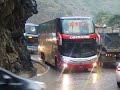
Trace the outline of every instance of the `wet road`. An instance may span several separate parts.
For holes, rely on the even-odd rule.
[[[68,73],[64,73],[64,74],[60,72],[50,68],[48,72],[45,74],[41,76],[34,77],[33,79],[38,81],[42,81],[46,83],[47,87],[46,86],[46,90],[120,90],[117,86],[116,81],[115,73],[115,69],[103,68],[105,69],[97,68],[96,72],[92,72],[92,74],[90,71],[86,72],[75,71]]]

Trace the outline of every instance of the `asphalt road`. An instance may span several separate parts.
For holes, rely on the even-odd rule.
[[[33,79],[38,81],[42,81],[46,83],[46,90],[120,90],[117,86],[116,82],[115,69],[113,68],[103,68],[105,69],[98,68],[95,70],[94,68],[94,72],[88,71],[89,72],[79,71],[74,71],[67,73],[62,73],[59,71],[53,70],[55,69],[50,68],[45,74],[32,78]]]

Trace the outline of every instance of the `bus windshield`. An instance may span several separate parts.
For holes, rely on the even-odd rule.
[[[79,40],[77,40],[63,39],[62,51],[62,55],[65,56],[76,58],[82,58],[89,57],[95,55],[96,55],[96,49],[97,51],[96,47],[97,49],[96,44],[96,39],[82,40],[77,41]]]
[[[38,35],[38,31],[37,30],[38,26],[25,25],[25,33],[27,34]]]
[[[90,34],[95,32],[92,20],[88,19],[81,19],[73,20],[63,19],[62,22],[62,32],[63,34],[76,35],[86,34]]]

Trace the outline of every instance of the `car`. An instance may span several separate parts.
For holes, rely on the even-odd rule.
[[[27,48],[30,53],[37,53],[38,51],[38,29],[39,25],[38,24],[30,23],[26,23],[25,26],[25,33],[24,34],[26,41]]]
[[[44,82],[40,82],[27,79],[20,77],[14,74],[7,70],[0,67],[0,90],[45,90],[45,86],[46,87]]]
[[[116,78],[118,87],[120,88],[120,64],[119,62],[116,68]]]

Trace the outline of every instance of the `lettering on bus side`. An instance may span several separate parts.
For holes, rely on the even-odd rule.
[[[71,36],[70,39],[75,39],[86,38],[90,38],[90,36]]]

